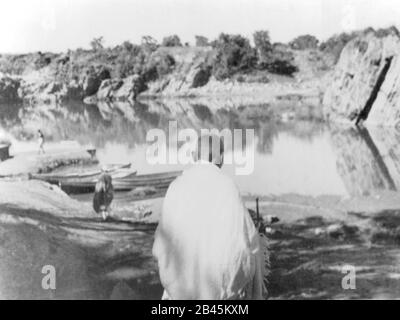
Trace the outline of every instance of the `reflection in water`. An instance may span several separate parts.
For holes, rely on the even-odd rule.
[[[400,175],[396,170],[389,170],[388,166],[388,162],[392,161],[390,157],[382,157],[382,142],[377,136],[374,140],[367,128],[351,128],[345,129],[339,128],[335,128],[331,130],[331,140],[337,156],[337,169],[346,187],[348,194],[352,196],[363,195],[367,195],[382,190],[396,190],[396,184],[393,179],[393,175]],[[389,140],[383,143],[383,144],[390,143],[389,149],[395,147],[394,144],[398,145],[398,139]],[[396,136],[396,132],[387,132],[389,136]]]
[[[200,104],[194,104],[193,106],[193,110],[195,114],[201,121],[206,122],[212,122],[212,116],[213,116],[210,110],[207,106]]]
[[[400,138],[400,132],[396,130],[389,128],[371,128],[369,130],[371,138],[374,142],[379,152],[383,162],[384,162],[391,178],[392,179],[396,189],[400,191],[400,150],[399,146]]]
[[[193,128],[199,132],[201,128],[232,129],[254,129],[255,141],[254,172],[247,176],[234,176],[234,166],[228,165],[223,169],[234,177],[243,193],[258,194],[271,194],[294,193],[311,195],[332,194],[353,196],[370,194],[382,190],[396,190],[400,188],[400,162],[399,133],[382,129],[369,130],[365,129],[329,127],[316,120],[311,119],[282,122],[278,115],[279,111],[268,105],[223,107],[181,99],[164,101],[149,100],[133,104],[123,103],[88,105],[77,103],[71,103],[62,106],[52,105],[42,105],[34,107],[9,106],[2,110],[7,112],[7,117],[3,117],[0,123],[4,130],[20,140],[35,139],[36,129],[41,128],[50,141],[76,140],[82,144],[90,144],[97,148],[100,161],[104,163],[131,161],[139,172],[149,172],[171,170],[183,167],[179,165],[150,165],[146,159],[146,134],[152,128],[162,128],[168,135],[169,121],[176,120],[179,129]],[[244,139],[243,148],[249,147]]]
[[[385,187],[386,186],[391,190],[396,190],[396,188],[394,182],[382,157],[379,150],[378,149],[375,144],[368,131],[366,128],[357,128],[360,134],[363,138],[365,142],[368,146],[372,153],[380,171],[381,171],[382,175],[386,181]]]

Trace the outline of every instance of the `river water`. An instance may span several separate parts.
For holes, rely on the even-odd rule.
[[[371,194],[376,191],[400,188],[400,174],[396,158],[400,157],[399,134],[391,130],[332,127],[322,122],[316,112],[310,111],[306,116],[290,112],[281,112],[267,105],[224,107],[216,109],[215,105],[199,104],[184,100],[169,102],[146,101],[132,105],[127,103],[90,105],[76,103],[59,106],[44,105],[33,108],[27,107],[11,106],[3,113],[0,124],[3,135],[10,136],[13,141],[12,153],[17,153],[29,148],[33,149],[37,147],[35,131],[40,128],[45,134],[48,146],[56,143],[61,140],[74,140],[83,145],[89,145],[97,149],[97,156],[101,164],[131,162],[138,173],[159,172],[184,168],[185,164],[168,162],[161,164],[154,164],[154,158],[145,153],[153,143],[146,140],[146,136],[151,129],[162,129],[167,138],[174,135],[170,121],[176,121],[178,130],[193,128],[198,134],[201,129],[230,129],[232,133],[234,129],[242,129],[243,135],[241,140],[242,146],[238,146],[236,136],[232,139],[235,149],[228,145],[226,158],[240,153],[244,157],[241,163],[235,162],[224,166],[224,170],[234,178],[242,194],[257,195],[276,195],[292,193],[311,196],[328,195],[350,196]],[[254,139],[245,139],[245,129],[254,129]],[[184,143],[177,142],[177,153],[185,147]],[[238,168],[243,168],[247,165],[244,174],[239,174]]]

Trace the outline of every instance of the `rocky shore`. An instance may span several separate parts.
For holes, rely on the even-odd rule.
[[[129,54],[122,49],[106,49],[102,52],[81,49],[62,54],[42,53],[35,53],[24,55],[0,55],[0,103],[28,103],[34,105],[40,103],[59,103],[67,101],[84,101],[88,104],[130,102],[143,99],[210,98],[229,99],[247,99],[257,103],[275,102],[282,97],[299,97],[309,104],[322,106],[325,118],[332,122],[363,123],[375,125],[398,126],[398,117],[397,105],[400,34],[395,27],[385,29],[374,30],[370,28],[349,35],[341,48],[337,63],[330,54],[320,49],[295,50],[283,45],[284,53],[293,56],[292,62],[297,71],[290,75],[282,75],[255,69],[232,75],[224,79],[216,79],[210,70],[209,61],[215,59],[216,51],[211,47],[159,47],[150,53],[147,58],[151,63],[151,68],[145,73],[138,72],[126,76],[123,68],[142,68],[143,65],[136,61],[134,66],[126,65]],[[340,38],[332,41],[339,44]]]
[[[256,71],[252,73],[221,80],[217,80],[204,66],[214,53],[211,47],[185,47],[169,48],[161,47],[152,54],[158,57],[172,57],[175,66],[167,73],[154,79],[135,74],[124,77],[114,75],[116,67],[112,63],[96,62],[96,53],[89,52],[78,54],[31,54],[21,57],[4,56],[0,58],[0,70],[4,70],[0,75],[0,101],[11,103],[25,102],[30,104],[47,103],[59,103],[71,100],[80,101],[90,104],[105,102],[133,101],[138,99],[161,98],[186,98],[201,97],[205,98],[216,97],[222,98],[239,97],[257,98],[258,102],[272,101],[280,96],[299,95],[306,98],[318,98],[316,103],[320,104],[320,99],[324,85],[323,78],[330,63],[324,61],[323,54],[317,50],[299,51],[293,51],[299,71],[293,76],[282,76],[269,73]],[[46,60],[47,64],[37,66],[38,61]],[[75,68],[79,68],[80,72],[75,75]]]

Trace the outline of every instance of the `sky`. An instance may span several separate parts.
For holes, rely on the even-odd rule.
[[[216,38],[220,32],[240,34],[250,38],[255,30],[268,30],[273,42],[286,42],[301,34],[312,34],[323,40],[336,33],[369,27],[383,27],[400,24],[400,0],[2,0],[0,15],[0,53],[20,53],[38,51],[51,51],[58,52],[80,47],[87,48],[94,37],[104,36],[105,46],[113,46],[128,40],[134,43],[140,43],[142,35],[151,35],[159,41],[166,35],[178,34],[183,42],[194,43],[194,35],[203,35],[211,39]]]

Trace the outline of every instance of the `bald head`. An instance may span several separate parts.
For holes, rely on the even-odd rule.
[[[223,164],[224,150],[224,145],[223,140],[220,136],[213,134],[207,134],[200,136],[197,142],[196,150],[194,156],[195,160],[200,160],[207,161],[216,165],[221,168]]]

